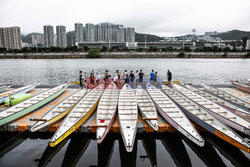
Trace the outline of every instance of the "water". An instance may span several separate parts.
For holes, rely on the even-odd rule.
[[[88,77],[92,69],[99,73],[102,77],[106,69],[108,69],[113,77],[116,70],[120,70],[123,73],[125,69],[130,70],[142,69],[145,73],[145,77],[149,79],[149,74],[153,68],[158,73],[158,77],[166,79],[166,74],[168,69],[172,71],[173,75],[173,80],[178,80],[189,83],[198,84],[201,82],[205,82],[211,84],[230,84],[230,80],[237,80],[244,81],[250,77],[250,59],[162,59],[158,59],[38,59],[31,60],[33,59],[0,59],[1,66],[0,67],[1,75],[0,80],[0,84],[9,83],[20,85],[30,84],[35,82],[39,82],[42,84],[47,84],[58,85],[66,81],[78,81],[78,75],[80,70],[82,70],[85,76]]]
[[[72,136],[58,147],[52,149],[48,147],[49,138],[53,135],[38,134],[41,136],[27,134],[23,134],[11,140],[5,147],[1,145],[13,137],[13,134],[6,134],[0,133],[0,167],[6,167],[17,166],[21,167],[34,166],[49,166],[53,167],[58,166],[104,166],[108,164],[110,166],[138,166],[146,167],[155,165],[160,166],[245,166],[249,166],[250,162],[250,155],[211,135],[206,133],[201,134],[206,141],[205,147],[201,148],[191,142],[178,133],[171,135],[137,135],[137,143],[133,152],[129,154],[125,151],[120,135],[108,135],[105,143],[98,146],[93,135],[84,136],[80,135]],[[101,74],[108,68],[112,76],[118,68],[122,73],[125,69],[130,70],[143,69],[148,78],[152,69],[158,72],[158,76],[165,79],[167,70],[171,70],[173,74],[173,80],[178,80],[195,84],[199,84],[199,82],[205,82],[211,84],[230,84],[230,80],[236,79],[243,81],[250,78],[250,59],[75,59],[56,59],[20,60],[8,59],[4,60],[0,59],[1,64],[0,69],[1,73],[0,84],[9,83],[17,85],[25,85],[37,82],[44,84],[58,85],[66,81],[78,81],[79,70],[83,71],[86,78],[92,69]]]
[[[102,144],[98,145],[94,139],[94,135],[72,135],[67,139],[56,147],[52,148],[48,146],[49,139],[45,139],[51,137],[51,135],[38,134],[39,136],[27,134],[20,137],[20,136],[8,143],[8,147],[1,147],[0,154],[0,166],[3,167],[15,166],[24,167],[46,166],[50,167],[63,166],[110,166],[114,167],[119,166],[129,167],[136,166],[141,167],[160,166],[181,166],[185,167],[192,166],[248,166],[250,162],[250,155],[232,146],[212,135],[213,134],[202,133],[202,135],[206,141],[204,147],[199,147],[188,139],[177,133],[172,134],[158,135],[146,134],[138,135],[135,143],[133,152],[127,153],[120,135],[109,134],[103,142]],[[9,137],[5,133],[5,136],[1,138],[1,144]],[[44,139],[40,139],[41,135],[43,135]]]

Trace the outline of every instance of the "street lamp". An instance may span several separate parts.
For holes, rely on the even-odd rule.
[[[195,36],[196,29],[192,29],[193,35],[193,50],[194,52],[195,42],[195,38],[194,40]]]

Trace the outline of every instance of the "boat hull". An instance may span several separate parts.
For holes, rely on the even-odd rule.
[[[249,86],[240,84],[235,83],[237,82],[232,82],[233,85],[239,89],[248,93],[250,93],[250,89]]]
[[[68,86],[65,86],[65,87],[56,93],[49,97],[44,100],[41,101],[35,104],[20,111],[4,118],[0,120],[0,126],[4,125],[13,121],[29,113],[34,111],[35,110],[51,101],[57,97],[61,94],[66,90]]]
[[[89,118],[96,109],[97,107],[97,103],[98,105],[99,99],[98,102],[91,108],[89,112],[84,115],[80,120],[65,133],[59,138],[55,141],[54,142],[50,142],[49,144],[51,147],[55,147],[57,144],[61,142],[66,138],[77,129]]]

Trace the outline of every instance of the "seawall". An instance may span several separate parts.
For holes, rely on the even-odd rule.
[[[246,56],[247,52],[234,53],[232,52],[226,54],[222,52],[185,52],[183,56],[178,55],[181,53],[177,52],[103,52],[101,53],[100,54],[100,58],[246,58]],[[0,54],[0,59],[78,59],[87,58],[87,53],[85,52],[73,52],[69,53],[4,53]]]

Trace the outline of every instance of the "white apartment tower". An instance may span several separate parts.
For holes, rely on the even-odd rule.
[[[9,49],[21,49],[22,45],[21,47],[21,36],[20,27],[2,27],[4,28],[0,28],[0,47],[6,48]]]
[[[88,23],[87,23],[85,27],[86,37],[86,41],[89,42],[94,42],[94,38],[95,34],[94,36],[95,32],[95,28],[94,24]]]
[[[127,28],[126,31],[126,42],[131,43],[135,42],[135,29],[133,28]]]
[[[83,42],[83,24],[81,23],[75,23],[75,42],[78,43]]]
[[[50,47],[55,46],[54,43],[54,33],[53,26],[49,25],[45,25],[44,28],[44,41],[45,47]]]
[[[66,27],[61,25],[57,26],[56,27],[56,34],[57,40],[56,38],[56,43],[58,47],[63,47],[64,49],[67,45],[66,31]]]

